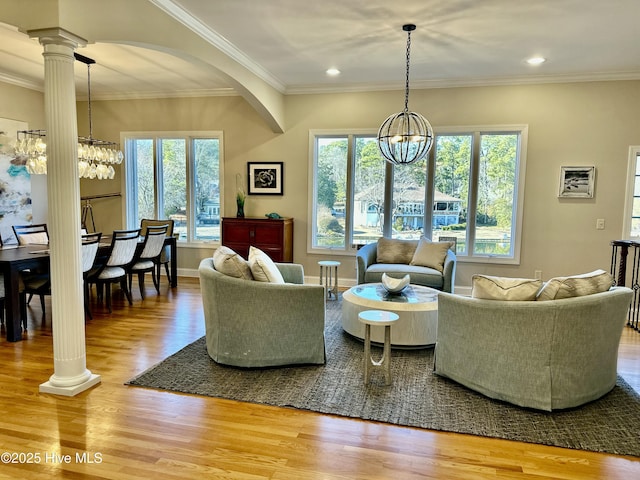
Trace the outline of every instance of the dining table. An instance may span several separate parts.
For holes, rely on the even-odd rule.
[[[20,272],[24,270],[47,267],[50,262],[49,249],[48,245],[39,244],[23,245],[5,245],[0,248],[0,271],[4,277],[5,297],[5,320],[7,341],[13,342],[22,341],[22,326],[20,308]],[[170,264],[171,278],[171,288],[177,287],[177,239],[173,236],[165,238],[165,244],[171,248],[171,260]],[[97,255],[97,257],[108,255],[110,243],[101,240]]]

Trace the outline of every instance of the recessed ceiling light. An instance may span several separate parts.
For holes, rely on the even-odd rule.
[[[342,72],[336,68],[328,68],[330,69],[326,70],[326,74],[332,76],[336,76],[340,74]]]
[[[538,56],[534,57],[532,57],[526,60],[527,63],[531,65],[539,65],[545,62],[546,60],[546,58]]]

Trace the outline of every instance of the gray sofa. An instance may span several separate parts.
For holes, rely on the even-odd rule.
[[[444,263],[444,267],[442,272],[432,268],[414,265],[410,265],[409,262],[403,263],[377,263],[377,243],[370,243],[359,249],[356,255],[357,281],[358,284],[367,283],[374,283],[381,282],[381,278],[383,273],[399,279],[408,273],[410,276],[410,283],[429,287],[446,292],[453,293],[455,280],[456,256],[454,252],[450,250],[447,253]]]
[[[543,301],[507,301],[470,298],[443,293],[439,295],[437,343],[435,349],[435,373],[449,378],[489,397],[526,407],[548,411],[575,407],[599,398],[609,392],[616,385],[618,347],[632,297],[632,291],[624,287],[615,287],[608,291],[580,297]]]
[[[199,273],[206,330],[206,342],[209,355],[218,363],[242,367],[264,367],[294,364],[323,364],[325,360],[324,328],[325,320],[325,298],[324,287],[319,285],[303,285],[303,266],[296,264],[276,264],[288,284],[277,284],[234,278],[216,271],[212,258],[205,258],[200,262]]]

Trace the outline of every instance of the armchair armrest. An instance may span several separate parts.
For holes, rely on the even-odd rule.
[[[282,263],[276,263],[276,266],[282,275],[286,283],[300,284],[304,284],[304,273],[302,264]]]
[[[455,254],[452,250],[448,250],[447,255],[445,259],[443,271],[443,292],[454,293],[455,275],[456,266],[457,258]]]
[[[376,262],[377,256],[377,243],[375,242],[366,245],[359,249],[356,254],[357,282],[359,284],[365,283],[365,273],[368,267]]]

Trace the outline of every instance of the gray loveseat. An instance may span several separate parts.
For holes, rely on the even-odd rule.
[[[199,273],[206,330],[206,342],[209,355],[218,363],[242,367],[263,367],[296,364],[323,364],[325,360],[324,328],[325,320],[325,296],[324,287],[319,285],[303,285],[303,267],[297,264],[276,264],[288,284],[277,284],[237,278],[222,274],[215,269],[212,258],[205,258],[200,262]]]
[[[548,411],[575,407],[599,398],[609,392],[616,385],[618,347],[632,297],[632,291],[624,287],[615,287],[610,290],[586,296],[546,301],[508,301],[479,299],[446,294],[439,294],[437,343],[435,349],[435,373],[449,378],[487,396],[522,406]]]
[[[456,256],[453,251],[447,249],[442,271],[431,267],[409,264],[418,245],[418,241],[381,239],[377,242],[365,245],[356,253],[357,284],[381,282],[383,272],[398,279],[409,273],[410,277],[410,283],[429,287],[446,292],[453,293],[455,280]],[[392,262],[379,263],[378,244],[384,241],[385,248],[394,248],[397,244],[403,252],[384,256]]]

